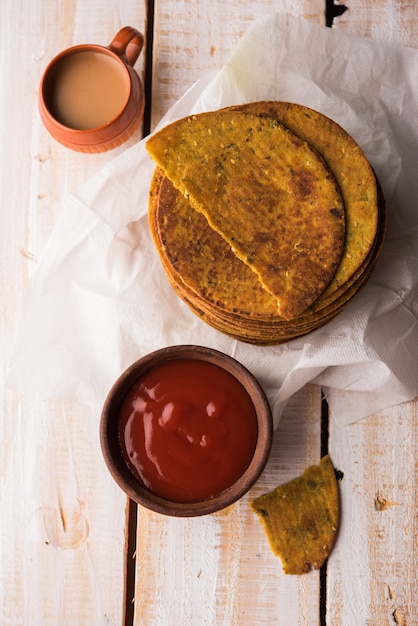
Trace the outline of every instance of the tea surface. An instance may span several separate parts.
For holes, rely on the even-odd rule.
[[[51,85],[50,104],[51,111],[58,121],[68,127],[79,130],[89,130],[100,127],[112,121],[124,108],[129,96],[129,80],[126,72],[119,62],[110,55],[91,50],[71,54],[61,62],[55,71]]]

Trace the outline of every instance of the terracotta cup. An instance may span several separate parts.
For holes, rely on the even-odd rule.
[[[39,89],[39,108],[42,121],[49,132],[57,141],[69,148],[80,152],[95,153],[102,152],[115,148],[127,140],[138,127],[143,117],[144,109],[144,92],[142,82],[133,67],[143,47],[144,36],[134,28],[127,26],[119,31],[108,46],[89,44],[74,46],[63,51],[51,60],[43,74]]]

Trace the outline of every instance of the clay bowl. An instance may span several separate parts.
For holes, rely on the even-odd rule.
[[[258,479],[266,464],[271,450],[273,431],[273,426],[271,410],[265,394],[257,379],[240,363],[224,353],[205,347],[189,345],[180,345],[160,349],[141,358],[124,371],[109,391],[102,410],[100,425],[100,439],[103,456],[111,475],[124,492],[135,502],[157,513],[179,517],[189,517],[205,515],[219,511],[229,506],[245,495]],[[161,371],[161,366],[168,366],[173,371],[181,371],[183,361],[193,362],[193,368],[198,371],[208,363],[221,368],[222,374],[231,375],[239,384],[240,393],[244,394],[250,408],[252,429],[248,439],[252,442],[246,464],[238,469],[239,474],[233,478],[233,482],[220,490],[207,496],[189,496],[186,500],[182,497],[162,495],[157,488],[145,486],[146,481],[129,466],[129,456],[124,445],[123,415],[123,410],[137,385],[151,371]],[[224,440],[229,438],[222,434],[220,439],[213,438],[210,433],[211,441],[219,442],[215,447],[221,451],[221,464],[230,452],[226,453],[224,449]],[[188,472],[196,478],[200,488],[201,484],[199,474],[201,466],[199,465]],[[182,465],[182,458],[176,457],[173,476],[177,471],[178,460]],[[233,441],[237,430],[245,430],[234,425]],[[165,451],[165,441],[163,433],[160,440]],[[180,393],[182,388],[180,383],[175,389]],[[141,415],[140,419],[144,425],[145,418]],[[225,397],[231,398],[228,391]]]

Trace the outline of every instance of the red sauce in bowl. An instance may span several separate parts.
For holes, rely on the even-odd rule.
[[[179,359],[154,366],[135,383],[122,401],[119,413],[119,441],[124,459],[131,471],[147,489],[159,496],[174,502],[191,503],[211,498],[219,494],[233,484],[243,473],[250,464],[255,450],[258,430],[256,414],[251,399],[242,385],[229,372],[214,364],[199,360]]]

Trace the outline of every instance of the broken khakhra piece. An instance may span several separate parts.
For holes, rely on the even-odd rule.
[[[307,468],[303,475],[253,500],[250,505],[260,519],[273,553],[281,558],[284,574],[302,574],[321,567],[329,555],[335,540],[339,519],[339,498],[337,481],[334,468],[329,456],[325,455],[318,465]]]

